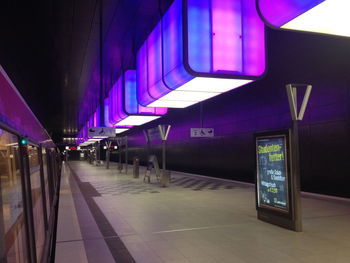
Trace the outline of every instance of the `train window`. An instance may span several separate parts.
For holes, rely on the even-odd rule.
[[[25,227],[25,223],[23,207],[23,201],[21,183],[20,162],[19,158],[18,141],[17,137],[5,131],[0,129],[0,259],[2,259],[6,262],[28,262],[27,253]]]
[[[49,219],[50,213],[50,203],[49,190],[48,173],[48,168],[47,161],[48,163],[47,156],[47,150],[44,148],[42,148],[43,167],[44,175],[45,192],[46,198],[46,200],[47,216]]]
[[[39,161],[38,148],[30,145],[28,147],[29,162],[30,170],[31,191],[32,195],[32,202],[33,212],[34,226],[36,246],[36,252],[38,261],[40,261],[44,247],[45,237],[45,229],[43,205],[41,184],[40,177],[41,176],[40,171],[40,165]]]
[[[56,157],[55,152],[53,152],[51,157],[52,177],[53,185],[53,189],[56,189],[57,185],[57,168]]]

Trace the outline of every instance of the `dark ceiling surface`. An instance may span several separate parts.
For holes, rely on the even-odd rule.
[[[53,81],[57,65],[52,62],[56,60],[57,55],[54,51],[54,35],[55,27],[53,9],[53,1],[38,1],[35,5],[29,1],[9,0],[2,1],[0,12],[0,30],[1,34],[0,45],[0,63],[3,67],[32,110],[41,122],[47,127],[51,127],[58,130],[61,122],[61,117],[56,110],[61,106],[61,95],[59,91],[59,83]]]
[[[58,141],[60,137],[74,135],[79,127],[78,116],[81,111],[80,124],[85,120],[86,116],[96,109],[99,100],[96,94],[100,92],[100,30],[102,24],[102,54],[104,83],[102,94],[106,94],[114,80],[118,77],[122,68],[135,68],[135,53],[159,19],[161,14],[168,8],[173,0],[102,0],[102,23],[100,23],[100,0],[43,0],[35,1],[13,0],[5,0],[1,7],[1,23],[0,62],[16,86],[35,114],[54,139]]]

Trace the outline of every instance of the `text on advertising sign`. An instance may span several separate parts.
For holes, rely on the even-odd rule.
[[[283,212],[289,212],[289,204],[287,160],[287,143],[285,135],[275,135],[277,136],[256,137],[257,171],[257,176],[258,206],[279,210]]]

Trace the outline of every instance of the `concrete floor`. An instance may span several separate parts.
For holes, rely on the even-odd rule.
[[[149,184],[142,182],[144,169],[141,169],[139,180],[131,177],[131,167],[128,174],[118,174],[114,163],[109,171],[102,167],[97,167],[84,162],[69,162],[72,171],[66,166],[64,170],[60,200],[56,262],[147,262],[151,263],[164,262],[174,263],[201,262],[267,263],[282,262],[350,263],[350,202],[305,196],[302,199],[304,232],[298,233],[256,220],[254,186],[175,172],[171,173],[173,182],[168,188],[161,188],[154,180]]]

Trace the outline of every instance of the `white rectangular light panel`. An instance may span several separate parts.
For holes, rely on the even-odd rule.
[[[141,125],[154,120],[160,118],[160,116],[128,116],[128,117],[119,122],[117,125],[124,126],[136,126]]]
[[[175,101],[161,100],[157,100],[155,101],[148,106],[151,107],[158,107],[175,108],[185,108],[192,105],[197,103],[197,101]]]
[[[208,99],[228,91],[234,89],[252,82],[252,80],[240,79],[232,79],[214,78],[196,77],[182,86],[160,98],[147,106],[150,107],[156,107],[179,108],[185,108],[192,105],[197,103]]]
[[[289,29],[307,31],[344,36],[350,37],[350,0],[326,0],[308,11],[304,13],[292,20],[282,26],[282,28]]]
[[[94,139],[89,139],[88,142],[97,142],[102,140],[104,139],[98,139],[92,138]]]
[[[208,92],[188,91],[181,91],[175,90],[171,92],[160,98],[159,100],[176,101],[194,101],[199,102],[220,94],[221,93]]]
[[[192,91],[213,92],[220,93],[225,92],[252,82],[252,80],[240,79],[234,79],[214,78],[196,77],[190,81],[175,90],[178,91]]]
[[[115,131],[116,135],[117,134],[127,131],[129,129],[123,128],[116,128]]]

